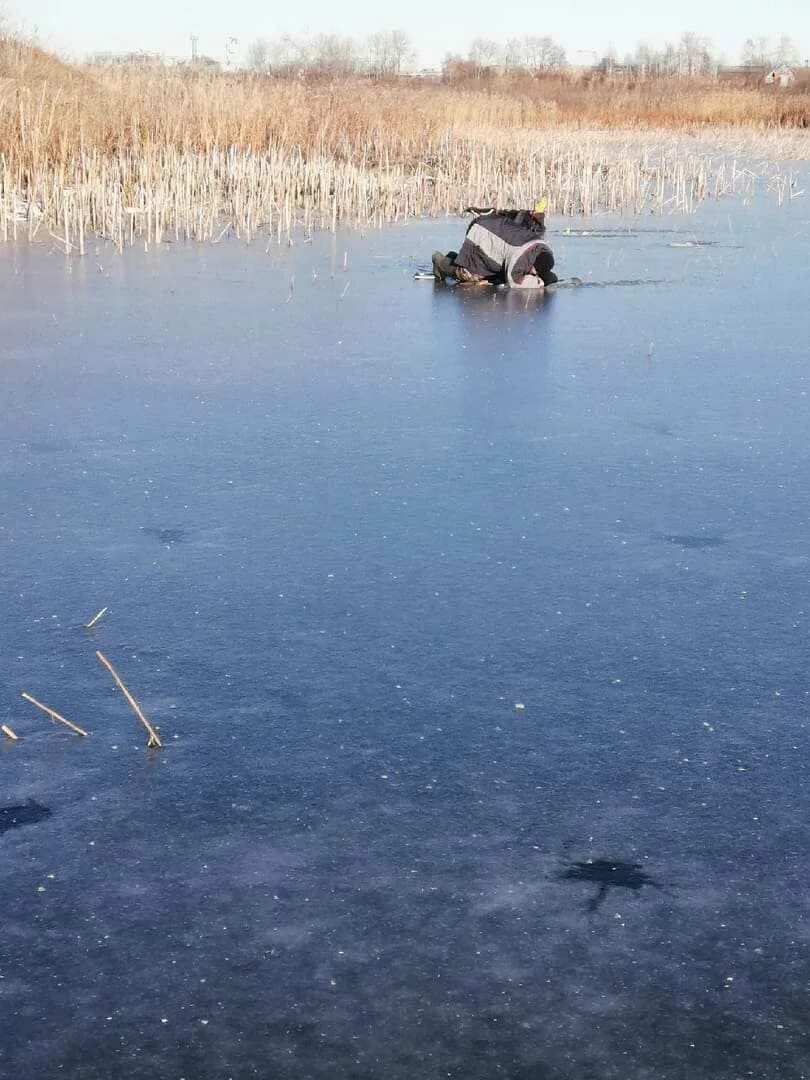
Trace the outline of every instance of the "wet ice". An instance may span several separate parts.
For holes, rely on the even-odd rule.
[[[50,818],[2,833],[1,1074],[95,1079],[163,1076],[489,1080],[493,1077],[622,1080],[801,1076],[810,1055],[806,1026],[807,617],[808,424],[801,199],[784,209],[721,203],[674,227],[690,238],[740,242],[675,249],[646,222],[588,222],[593,235],[551,236],[561,269],[584,280],[666,283],[563,291],[530,305],[504,293],[464,294],[411,280],[427,251],[454,246],[460,222],[425,223],[280,250],[229,244],[99,254],[108,275],[35,249],[3,252],[1,490],[4,718],[22,738],[0,752],[4,807],[57,806]],[[131,714],[94,669],[96,647],[125,662],[127,683],[167,737],[163,754],[146,756]],[[17,711],[18,682],[86,724],[94,737],[79,741]],[[591,868],[619,857],[630,867],[592,915],[602,882],[559,878],[571,855]],[[82,623],[104,604],[111,611],[88,636]],[[636,234],[615,242],[597,232],[628,227]],[[638,872],[670,887],[633,888]]]

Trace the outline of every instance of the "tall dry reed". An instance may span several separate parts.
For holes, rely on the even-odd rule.
[[[484,90],[409,83],[377,85],[361,80],[313,84],[164,68],[74,68],[18,43],[0,43],[0,239],[55,237],[67,251],[84,250],[87,235],[100,233],[122,247],[140,237],[152,242],[181,237],[212,239],[228,228],[248,238],[265,229],[280,237],[296,229],[334,228],[339,222],[375,224],[428,214],[458,212],[467,204],[525,205],[544,192],[554,214],[690,210],[704,197],[753,191],[763,177],[785,198],[791,194],[789,177],[766,159],[810,156],[807,132],[758,127],[691,127],[685,121],[670,131],[639,128],[589,131],[570,117],[561,91],[554,100],[506,85]],[[724,116],[719,104],[730,91],[719,88],[711,115]],[[737,141],[737,150],[717,150],[712,143]]]

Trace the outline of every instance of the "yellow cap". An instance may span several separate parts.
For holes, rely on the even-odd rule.
[[[546,212],[548,204],[547,198],[542,196],[535,204],[533,209],[533,213],[538,214],[542,214]]]

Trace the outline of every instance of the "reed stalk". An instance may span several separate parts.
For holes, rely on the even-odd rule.
[[[117,686],[121,691],[130,706],[147,731],[148,735],[147,748],[160,748],[162,743],[157,732],[146,717],[137,702],[121,679],[115,668],[103,653],[96,651],[97,657],[104,667],[108,670]]]
[[[85,629],[89,630],[98,624],[108,611],[108,607],[105,606],[92,617],[90,621],[86,624]]]
[[[72,722],[48,706],[44,704],[23,690],[22,697],[47,715],[53,720],[66,726],[75,733],[80,736],[87,736],[88,732]]]

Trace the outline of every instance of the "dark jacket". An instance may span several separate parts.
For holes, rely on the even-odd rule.
[[[456,265],[481,278],[520,288],[538,287],[540,281],[531,273],[539,253],[544,250],[551,254],[550,249],[542,240],[545,231],[543,223],[525,211],[492,211],[475,218],[468,228],[464,242],[455,260]]]

